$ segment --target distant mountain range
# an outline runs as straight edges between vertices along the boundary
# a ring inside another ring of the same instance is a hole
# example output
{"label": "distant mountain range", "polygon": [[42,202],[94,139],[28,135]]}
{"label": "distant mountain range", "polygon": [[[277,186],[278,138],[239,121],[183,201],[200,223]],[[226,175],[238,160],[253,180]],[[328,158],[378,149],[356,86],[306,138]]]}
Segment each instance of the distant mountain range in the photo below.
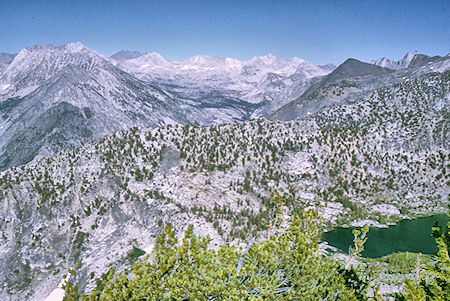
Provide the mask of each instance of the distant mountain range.
{"label": "distant mountain range", "polygon": [[309,114],[317,112],[328,106],[346,99],[359,97],[368,91],[385,86],[412,79],[420,75],[431,72],[441,72],[448,69],[450,65],[450,55],[443,57],[437,56],[431,57],[419,54],[412,56],[408,53],[401,61],[388,64],[384,58],[370,63],[361,62],[355,59],[349,59],[340,65],[332,72],[313,84],[299,97],[293,100],[277,110],[270,117],[274,119],[287,120],[303,117]]}
{"label": "distant mountain range", "polygon": [[426,55],[420,54],[413,54],[409,52],[399,61],[394,61],[390,59],[385,57],[374,60],[369,61],[369,63],[386,68],[396,70],[408,68],[415,68],[423,66],[428,63],[431,63],[442,58],[439,56],[435,56],[431,57]]}
{"label": "distant mountain range", "polygon": [[87,48],[79,42],[62,46],[42,45],[24,49],[16,55],[1,54],[3,67],[0,77],[0,170],[28,162],[36,157],[49,156],[60,150],[80,146],[86,141],[97,140],[106,134],[140,125],[154,127],[172,123],[209,125],[230,122],[240,122],[256,117],[265,116],[291,99],[300,95],[316,77],[326,75],[334,66],[319,67],[297,58],[279,59],[271,55],[255,58],[247,62],[227,58],[196,56],[183,61],[169,61],[156,53],[142,54],[135,52],[121,52],[109,58]]}
{"label": "distant mountain range", "polygon": [[[139,125],[154,127],[172,123],[205,125],[242,122],[252,118],[267,117],[285,120],[304,116],[334,102],[350,93],[354,94],[413,76],[412,72],[435,62],[447,61],[447,58],[407,54],[399,63],[383,58],[369,64],[350,59],[337,68],[333,65],[317,66],[298,58],[279,59],[270,54],[245,61],[228,58],[199,55],[180,61],[169,61],[160,54],[123,51],[107,57],[87,48],[79,42],[61,46],[42,45],[24,49],[17,54],[0,54],[0,170],[28,162],[36,157],[49,156],[61,150],[79,146],[88,141],[97,140],[107,134]],[[323,95],[323,89],[345,81],[347,85],[343,88],[339,97]]]}
{"label": "distant mountain range", "polygon": [[[335,66],[331,64],[324,66],[317,66],[298,58],[279,59],[270,54],[266,56],[256,57],[244,62],[235,59],[201,55],[194,56],[181,61],[170,61],[166,59],[159,53],[147,53],[131,59],[122,59],[131,53],[121,52],[110,58],[119,57],[118,66],[143,80],[150,82],[176,94],[178,97],[190,99],[204,106],[226,106],[230,101],[239,102],[243,101],[253,105],[247,110],[247,115],[253,118],[267,115],[289,101],[301,95],[311,83],[313,78],[324,76],[333,70]],[[218,94],[226,97],[225,101],[221,100]],[[247,118],[238,114],[239,118]],[[131,57],[137,56],[134,52]]]}

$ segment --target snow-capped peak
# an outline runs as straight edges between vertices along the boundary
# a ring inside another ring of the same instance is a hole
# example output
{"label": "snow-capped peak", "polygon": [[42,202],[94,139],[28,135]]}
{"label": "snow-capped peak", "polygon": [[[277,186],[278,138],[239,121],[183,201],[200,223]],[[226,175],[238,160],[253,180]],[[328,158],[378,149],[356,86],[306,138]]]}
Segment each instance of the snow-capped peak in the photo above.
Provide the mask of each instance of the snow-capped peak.
{"label": "snow-capped peak", "polygon": [[133,60],[136,62],[143,61],[147,62],[151,62],[156,65],[163,65],[169,62],[159,53],[155,52],[149,52],[151,53],[147,53]]}
{"label": "snow-capped peak", "polygon": [[232,69],[241,68],[242,66],[242,62],[236,59],[213,56],[201,55],[195,55],[197,56],[190,57],[182,61],[176,62],[180,65],[187,65],[212,69],[215,69],[219,71],[224,71]]}
{"label": "snow-capped peak", "polygon": [[412,58],[413,60],[414,54],[410,52],[407,52],[401,61],[408,62],[408,63],[411,62]]}
{"label": "snow-capped peak", "polygon": [[300,65],[300,64],[305,62],[305,61],[301,59],[296,57],[288,58],[279,58],[270,53],[264,56],[257,56],[249,60],[247,63],[253,65],[269,65],[274,66],[293,65]]}
{"label": "snow-capped peak", "polygon": [[395,70],[401,69],[408,68],[409,65],[414,57],[414,54],[410,52],[407,52],[402,59],[398,61],[394,61],[388,58],[384,57],[374,60],[369,61],[370,64],[373,64],[382,67]]}
{"label": "snow-capped peak", "polygon": [[194,65],[208,65],[212,63],[214,63],[221,60],[221,58],[213,56],[210,56],[198,54],[198,55],[190,57],[184,60],[183,62]]}
{"label": "snow-capped peak", "polygon": [[277,59],[273,54],[269,53],[267,55],[263,56],[258,56],[254,57],[248,61],[250,62],[248,63],[258,63],[271,64]]}
{"label": "snow-capped peak", "polygon": [[71,53],[74,53],[86,50],[88,50],[89,49],[82,44],[83,43],[77,42],[73,42],[75,43],[70,43],[64,46],[67,51]]}

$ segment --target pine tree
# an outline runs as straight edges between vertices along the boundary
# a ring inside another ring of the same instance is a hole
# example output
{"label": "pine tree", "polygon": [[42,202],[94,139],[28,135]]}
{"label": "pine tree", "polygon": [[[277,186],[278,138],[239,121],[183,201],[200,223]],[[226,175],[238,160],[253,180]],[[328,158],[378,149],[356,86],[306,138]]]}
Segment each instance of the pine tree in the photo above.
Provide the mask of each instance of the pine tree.
{"label": "pine tree", "polygon": [[[357,291],[348,284],[341,272],[339,264],[331,258],[322,256],[318,250],[317,215],[311,211],[303,211],[301,216],[294,217],[289,228],[283,233],[258,243],[250,242],[244,250],[224,245],[218,250],[207,248],[210,239],[194,235],[192,226],[188,227],[181,242],[179,242],[172,227],[168,224],[156,242],[152,255],[133,265],[130,270],[119,273],[110,272],[99,288],[86,295],[69,282],[65,287],[66,295],[63,300],[215,300],[359,300]],[[365,299],[364,291],[360,296]]]}

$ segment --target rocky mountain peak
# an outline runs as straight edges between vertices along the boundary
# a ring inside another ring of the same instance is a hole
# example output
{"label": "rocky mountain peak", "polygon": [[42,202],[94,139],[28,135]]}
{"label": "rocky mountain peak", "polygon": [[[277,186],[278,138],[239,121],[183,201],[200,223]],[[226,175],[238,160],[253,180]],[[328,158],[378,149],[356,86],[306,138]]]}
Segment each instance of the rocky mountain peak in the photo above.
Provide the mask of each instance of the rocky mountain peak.
{"label": "rocky mountain peak", "polygon": [[397,61],[395,61],[386,57],[383,57],[376,60],[372,60],[368,63],[375,65],[386,68],[396,70],[408,68],[415,55],[411,52],[407,52],[403,57],[403,58]]}
{"label": "rocky mountain peak", "polygon": [[353,58],[350,58],[340,65],[332,72],[327,76],[327,82],[334,82],[338,80],[350,77],[362,76],[373,75],[378,75],[391,73],[392,71],[386,68],[371,64],[362,62]]}
{"label": "rocky mountain peak", "polygon": [[[44,44],[22,49],[14,59],[0,78],[0,86],[8,86],[12,89],[5,89],[1,94],[18,93],[10,96],[22,95],[30,92],[28,89],[39,84],[57,74],[66,67],[70,65],[89,70],[99,67],[105,68],[110,65],[107,58],[77,42],[65,45],[59,46]],[[25,92],[19,90],[23,89],[27,89]]]}

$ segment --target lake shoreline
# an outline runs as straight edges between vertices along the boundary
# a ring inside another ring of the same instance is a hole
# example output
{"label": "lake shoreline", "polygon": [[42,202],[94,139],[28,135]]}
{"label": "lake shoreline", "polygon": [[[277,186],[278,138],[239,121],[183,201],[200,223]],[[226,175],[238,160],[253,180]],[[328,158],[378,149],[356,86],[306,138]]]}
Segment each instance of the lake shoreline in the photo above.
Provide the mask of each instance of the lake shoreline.
{"label": "lake shoreline", "polygon": [[[436,219],[442,227],[447,224],[449,217],[445,214],[437,214],[429,216],[420,217],[413,219],[404,219],[393,225],[388,226],[384,228],[378,228],[372,227],[367,235],[368,239],[365,245],[365,250],[362,255],[363,257],[376,258],[398,252],[410,252],[428,254],[432,254],[437,251],[436,245],[434,239],[431,235],[431,229]],[[330,231],[321,234],[322,241],[326,241],[329,245],[338,249],[345,253],[348,251],[348,247],[353,245],[353,237],[352,230],[359,227],[337,227]]]}

